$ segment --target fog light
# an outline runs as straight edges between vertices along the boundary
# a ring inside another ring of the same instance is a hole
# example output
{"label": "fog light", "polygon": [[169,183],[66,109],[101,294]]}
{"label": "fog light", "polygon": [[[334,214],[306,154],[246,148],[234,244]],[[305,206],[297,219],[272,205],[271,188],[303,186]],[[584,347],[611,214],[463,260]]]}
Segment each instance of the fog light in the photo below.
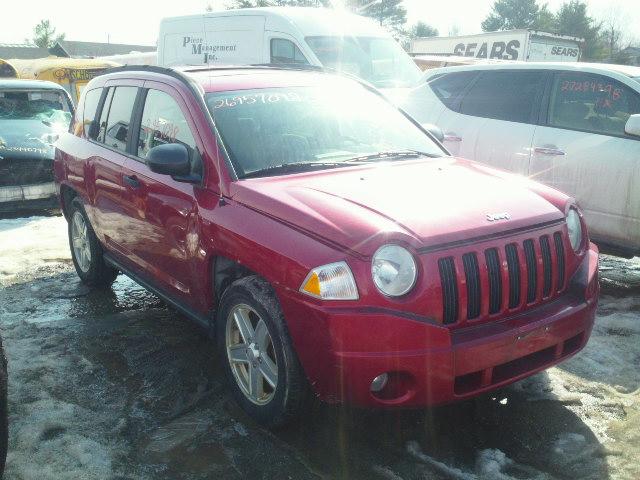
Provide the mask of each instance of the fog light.
{"label": "fog light", "polygon": [[388,381],[388,373],[384,373],[374,378],[371,384],[370,391],[376,393],[382,391],[386,385]]}

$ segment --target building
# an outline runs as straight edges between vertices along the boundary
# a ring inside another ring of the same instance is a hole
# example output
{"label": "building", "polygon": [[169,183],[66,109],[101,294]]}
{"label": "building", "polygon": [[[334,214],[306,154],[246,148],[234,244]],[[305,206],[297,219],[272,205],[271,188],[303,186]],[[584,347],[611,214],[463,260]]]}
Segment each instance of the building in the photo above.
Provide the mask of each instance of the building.
{"label": "building", "polygon": [[54,46],[49,49],[49,54],[61,57],[80,58],[90,58],[126,54],[134,52],[152,52],[157,50],[156,46],[106,43],[93,42],[73,41],[62,40],[57,42]]}
{"label": "building", "polygon": [[619,52],[615,55],[617,62],[624,63],[629,65],[633,65],[640,66],[640,47],[635,47],[629,46]]}
{"label": "building", "polygon": [[89,58],[128,54],[132,52],[152,52],[156,51],[156,46],[125,44],[104,43],[94,42],[68,41],[64,40],[58,42],[52,47],[48,49],[26,44],[4,44],[0,43],[0,59],[32,59],[45,58],[49,56],[65,57],[70,58]]}
{"label": "building", "polygon": [[23,44],[10,44],[0,43],[0,59],[11,59],[15,58],[24,59],[34,59],[46,57],[50,55],[49,51],[45,48],[41,48],[33,45]]}

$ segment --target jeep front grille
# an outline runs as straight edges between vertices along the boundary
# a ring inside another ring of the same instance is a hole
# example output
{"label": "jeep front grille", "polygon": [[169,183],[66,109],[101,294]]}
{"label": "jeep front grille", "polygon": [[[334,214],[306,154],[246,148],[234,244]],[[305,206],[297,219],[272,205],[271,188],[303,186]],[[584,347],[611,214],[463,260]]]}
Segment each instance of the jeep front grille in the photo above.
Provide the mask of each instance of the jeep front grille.
{"label": "jeep front grille", "polygon": [[[522,307],[531,307],[554,297],[564,289],[565,279],[565,249],[561,231],[524,240],[520,243],[510,243],[503,246],[487,248],[482,251],[471,251],[458,256],[446,256],[438,260],[443,306],[442,316],[444,324],[453,324],[463,320],[479,320]],[[553,236],[553,248],[549,239]]]}

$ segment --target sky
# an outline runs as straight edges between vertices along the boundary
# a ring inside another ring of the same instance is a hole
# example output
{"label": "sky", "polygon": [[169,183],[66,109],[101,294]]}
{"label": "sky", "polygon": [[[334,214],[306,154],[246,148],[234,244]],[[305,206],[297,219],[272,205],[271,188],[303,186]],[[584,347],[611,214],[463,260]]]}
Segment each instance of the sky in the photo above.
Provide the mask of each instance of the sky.
{"label": "sky", "polygon": [[[64,32],[69,40],[155,45],[160,19],[167,16],[185,15],[202,12],[209,3],[215,8],[223,8],[229,0],[182,0],[169,2],[142,0],[114,0],[93,5],[85,0],[4,0],[2,10],[2,27],[0,31],[0,43],[21,43],[32,36],[33,26],[43,19],[49,19],[59,32]],[[408,12],[409,24],[423,21],[437,28],[441,35],[447,35],[456,30],[463,34],[479,33],[481,22],[490,11],[494,0],[448,0],[444,1],[422,0],[403,0]],[[604,18],[612,15],[618,19],[628,41],[640,41],[640,15],[639,0],[587,0],[590,16]],[[547,0],[550,10],[555,11],[565,0]]]}

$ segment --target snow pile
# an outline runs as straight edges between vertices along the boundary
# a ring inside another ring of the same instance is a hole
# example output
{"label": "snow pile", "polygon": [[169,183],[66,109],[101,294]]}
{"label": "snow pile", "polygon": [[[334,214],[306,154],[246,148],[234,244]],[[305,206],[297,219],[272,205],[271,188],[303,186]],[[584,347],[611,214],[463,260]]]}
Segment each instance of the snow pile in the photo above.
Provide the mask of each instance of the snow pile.
{"label": "snow pile", "polygon": [[18,479],[64,480],[83,479],[89,480],[111,478],[114,473],[112,467],[112,456],[118,451],[117,447],[104,441],[105,433],[104,426],[115,422],[111,412],[94,410],[91,406],[73,402],[68,398],[74,396],[73,392],[78,386],[78,376],[85,378],[94,375],[94,366],[84,358],[69,353],[65,331],[26,323],[5,324],[3,329],[4,343],[8,360],[10,385],[9,392],[9,413],[10,435],[5,478]]}
{"label": "snow pile", "polygon": [[418,443],[414,441],[410,441],[407,445],[407,451],[417,459],[426,464],[441,474],[445,475],[447,477],[457,480],[477,480],[478,476],[472,473],[463,471],[463,470],[445,464],[436,460],[432,457],[425,454],[421,449]]}
{"label": "snow pile", "polygon": [[479,452],[476,461],[476,471],[480,479],[481,478],[492,479],[511,478],[511,477],[503,473],[507,468],[512,466],[514,463],[511,459],[507,457],[505,453],[498,449],[486,449]]}
{"label": "snow pile", "polygon": [[539,471],[529,466],[517,464],[499,449],[485,449],[478,452],[476,457],[475,468],[473,472],[450,466],[433,458],[423,452],[417,442],[412,441],[407,444],[407,451],[415,458],[447,478],[458,480],[514,480],[518,479],[537,480],[545,479],[546,475]]}
{"label": "snow pile", "polygon": [[55,216],[53,217],[35,217],[0,220],[0,286],[14,283],[19,273],[39,267],[55,264],[70,264],[70,252],[67,237],[67,224],[63,216]]}
{"label": "snow pile", "polygon": [[563,457],[569,455],[574,456],[580,453],[586,447],[586,439],[583,435],[572,433],[564,433],[559,436],[552,446],[552,452],[555,454]]}

